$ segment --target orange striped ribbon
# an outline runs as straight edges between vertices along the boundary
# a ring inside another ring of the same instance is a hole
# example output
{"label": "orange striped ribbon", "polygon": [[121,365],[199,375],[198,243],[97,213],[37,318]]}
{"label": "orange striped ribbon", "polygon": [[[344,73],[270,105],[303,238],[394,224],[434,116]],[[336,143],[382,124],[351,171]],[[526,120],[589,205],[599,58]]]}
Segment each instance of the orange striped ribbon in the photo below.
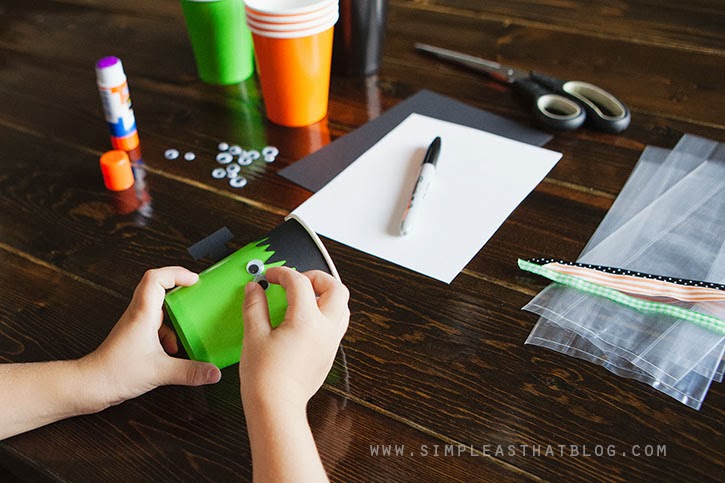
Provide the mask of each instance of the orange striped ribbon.
{"label": "orange striped ribbon", "polygon": [[635,277],[637,276],[615,274],[575,265],[569,265],[553,262],[542,266],[554,271],[578,277],[599,285],[605,286],[626,293],[656,300],[671,299],[688,302],[719,301],[725,300],[725,291],[713,288],[678,284],[663,280]]}

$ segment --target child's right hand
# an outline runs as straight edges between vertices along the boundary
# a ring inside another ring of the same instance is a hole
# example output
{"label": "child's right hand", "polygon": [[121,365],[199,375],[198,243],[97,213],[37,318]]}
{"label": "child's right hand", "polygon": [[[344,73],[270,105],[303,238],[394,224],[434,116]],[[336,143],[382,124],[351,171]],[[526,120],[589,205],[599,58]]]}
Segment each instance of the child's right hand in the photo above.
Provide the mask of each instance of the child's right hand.
{"label": "child's right hand", "polygon": [[301,273],[286,267],[275,267],[267,270],[265,274],[268,282],[281,285],[286,291],[288,306],[283,322],[275,329],[271,328],[266,296],[263,289],[254,281],[245,286],[243,347],[240,365],[240,381],[242,398],[245,408],[282,404],[296,411],[304,409],[308,401],[323,383],[334,361],[340,341],[347,329],[350,313],[347,304],[349,297],[348,289],[329,274],[319,271]]}

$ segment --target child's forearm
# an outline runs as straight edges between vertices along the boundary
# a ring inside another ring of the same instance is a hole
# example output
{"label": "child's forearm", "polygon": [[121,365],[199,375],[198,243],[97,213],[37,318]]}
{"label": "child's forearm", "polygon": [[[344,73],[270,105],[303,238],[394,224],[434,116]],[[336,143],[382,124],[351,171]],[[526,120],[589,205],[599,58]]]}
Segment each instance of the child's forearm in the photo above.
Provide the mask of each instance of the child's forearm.
{"label": "child's forearm", "polygon": [[307,419],[304,405],[292,407],[282,402],[272,404],[252,402],[244,400],[244,408],[252,452],[253,468],[253,478],[255,482],[312,482],[329,481],[318,453]]}
{"label": "child's forearm", "polygon": [[0,364],[0,440],[68,417],[100,411],[104,408],[100,394],[98,382],[94,380],[89,370],[82,361],[62,361],[16,364]]}

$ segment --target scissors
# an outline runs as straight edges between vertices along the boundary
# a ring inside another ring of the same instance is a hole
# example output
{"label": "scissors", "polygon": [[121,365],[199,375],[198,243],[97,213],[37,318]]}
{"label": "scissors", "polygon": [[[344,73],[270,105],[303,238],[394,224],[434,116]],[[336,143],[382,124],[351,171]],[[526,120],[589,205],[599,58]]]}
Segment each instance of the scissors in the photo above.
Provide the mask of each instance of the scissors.
{"label": "scissors", "polygon": [[563,81],[531,71],[525,71],[473,56],[416,42],[415,48],[445,60],[457,63],[486,74],[495,80],[511,86],[533,103],[533,112],[537,121],[550,128],[560,130],[576,130],[587,120],[592,127],[598,130],[610,133],[618,133],[624,131],[629,125],[631,117],[629,109],[615,96],[595,85],[580,81]]}

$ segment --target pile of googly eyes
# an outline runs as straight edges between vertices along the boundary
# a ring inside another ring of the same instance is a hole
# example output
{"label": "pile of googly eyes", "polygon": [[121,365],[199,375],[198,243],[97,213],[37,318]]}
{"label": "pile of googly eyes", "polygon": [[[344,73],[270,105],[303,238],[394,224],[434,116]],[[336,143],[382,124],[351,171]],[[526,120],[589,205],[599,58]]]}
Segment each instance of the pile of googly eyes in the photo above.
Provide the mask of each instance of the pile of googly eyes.
{"label": "pile of googly eyes", "polygon": [[258,159],[263,158],[265,162],[269,163],[274,162],[279,152],[278,148],[271,146],[266,146],[260,151],[253,149],[247,151],[238,145],[230,145],[225,142],[221,142],[218,146],[219,152],[216,157],[217,162],[225,167],[215,168],[212,172],[212,177],[219,179],[228,178],[231,186],[237,188],[241,188],[247,184],[247,180],[241,173],[242,167],[248,166]]}
{"label": "pile of googly eyes", "polygon": [[247,274],[254,276],[253,281],[257,283],[266,291],[269,287],[269,283],[266,279],[264,272],[265,268],[264,264],[261,260],[255,259],[248,262],[246,268]]}
{"label": "pile of googly eyes", "polygon": [[[242,188],[247,184],[247,180],[241,173],[242,167],[248,166],[258,159],[262,158],[266,163],[270,163],[274,162],[279,153],[279,149],[273,146],[265,146],[261,151],[253,149],[247,151],[238,145],[230,145],[224,141],[218,144],[219,153],[216,156],[216,161],[225,167],[218,167],[212,170],[211,174],[214,179],[229,179],[230,186],[237,188]],[[178,150],[172,148],[165,151],[164,155],[166,159],[173,160],[179,158],[180,154]],[[197,156],[192,152],[186,152],[183,156],[185,160],[190,161],[194,160]]]}

